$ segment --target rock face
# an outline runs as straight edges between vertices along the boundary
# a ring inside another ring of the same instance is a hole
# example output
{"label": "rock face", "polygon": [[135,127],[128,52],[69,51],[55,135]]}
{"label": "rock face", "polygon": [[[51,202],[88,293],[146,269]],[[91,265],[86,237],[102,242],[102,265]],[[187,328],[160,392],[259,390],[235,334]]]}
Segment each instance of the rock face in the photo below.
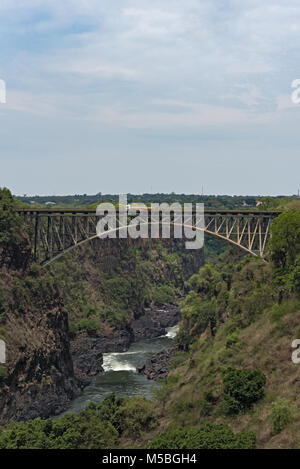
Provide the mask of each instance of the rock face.
{"label": "rock face", "polygon": [[38,417],[44,418],[61,413],[79,393],[80,389],[74,376],[73,365],[70,350],[68,315],[55,281],[51,281],[46,271],[35,266],[31,268],[31,248],[26,230],[22,231],[22,226],[17,226],[11,241],[7,244],[0,245],[0,335],[6,346],[6,365],[1,365],[0,392],[0,423],[6,423],[9,419],[20,420],[25,420]]}
{"label": "rock face", "polygon": [[102,367],[103,359],[101,343],[97,337],[93,338],[88,336],[87,334],[83,334],[71,343],[71,353],[73,361],[74,372],[76,377],[79,382],[80,386],[83,387],[87,385],[91,382],[91,378],[100,372],[104,371]]}
{"label": "rock face", "polygon": [[[18,313],[14,311],[7,312],[5,328],[6,332],[6,342],[7,362],[6,366],[7,378],[0,383],[0,423],[5,422],[12,418],[16,420],[25,420],[38,417],[44,418],[61,413],[65,409],[80,390],[74,377],[73,366],[70,350],[67,313],[65,309],[61,298],[53,291],[50,298],[45,298],[37,293],[35,297],[35,304],[32,303],[30,309],[25,305],[25,311]],[[12,281],[8,277],[7,282]]]}
{"label": "rock face", "polygon": [[137,368],[138,372],[145,375],[149,379],[157,380],[156,379],[166,378],[168,375],[167,367],[169,363],[171,358],[177,350],[177,346],[173,344],[173,346],[169,348],[155,354],[143,364],[139,365]]}
{"label": "rock face", "polygon": [[131,326],[135,340],[144,338],[148,338],[148,339],[160,336],[165,334],[165,328],[174,326],[179,322],[180,318],[180,311],[178,305],[167,304],[157,308],[148,308],[145,310],[145,314],[137,319],[133,320]]}

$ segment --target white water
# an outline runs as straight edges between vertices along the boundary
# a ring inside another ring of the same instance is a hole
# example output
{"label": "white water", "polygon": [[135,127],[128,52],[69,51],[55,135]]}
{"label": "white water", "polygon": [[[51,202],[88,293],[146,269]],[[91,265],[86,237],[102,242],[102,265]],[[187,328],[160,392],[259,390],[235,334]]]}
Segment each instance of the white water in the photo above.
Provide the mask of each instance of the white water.
{"label": "white water", "polygon": [[[136,342],[137,343],[132,344],[129,350],[125,352],[113,353],[103,353],[103,368],[105,372],[114,371],[114,372],[121,371],[131,371],[136,373],[136,366],[142,362],[142,357],[146,354],[148,359],[149,353],[154,354],[159,349],[163,349],[163,342],[158,339],[164,339],[164,338],[173,339],[176,337],[179,328],[179,324],[172,327],[166,328],[167,333],[157,339],[150,339]],[[159,341],[157,344],[157,340]]]}
{"label": "white water", "polygon": [[130,355],[136,354],[139,352],[126,352],[122,353],[107,353],[103,354],[103,365],[102,365],[105,372],[112,371],[136,371],[136,369],[134,365],[130,363]]}
{"label": "white water", "polygon": [[77,412],[85,408],[89,402],[100,402],[113,392],[117,395],[123,397],[129,397],[137,395],[143,395],[151,400],[153,393],[153,386],[154,382],[136,371],[136,367],[142,364],[154,354],[170,346],[178,331],[178,326],[174,326],[166,329],[166,335],[158,338],[141,340],[132,344],[127,352],[117,353],[107,353],[103,354],[103,364],[104,372],[97,375],[91,384],[85,388],[82,394],[74,400],[71,407],[66,413],[73,412]]}
{"label": "white water", "polygon": [[169,339],[174,339],[176,336],[179,330],[179,326],[178,324],[172,327],[167,328],[167,332],[166,337],[171,338]]}

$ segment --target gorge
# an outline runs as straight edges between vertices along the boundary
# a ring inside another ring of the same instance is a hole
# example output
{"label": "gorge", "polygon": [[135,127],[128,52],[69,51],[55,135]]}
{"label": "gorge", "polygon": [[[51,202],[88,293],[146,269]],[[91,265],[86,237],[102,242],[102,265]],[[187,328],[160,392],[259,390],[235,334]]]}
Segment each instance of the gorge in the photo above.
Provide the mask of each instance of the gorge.
{"label": "gorge", "polygon": [[[0,193],[0,310],[0,339],[6,341],[8,361],[0,366],[0,448],[80,448],[221,449],[300,447],[298,394],[299,390],[299,368],[291,361],[291,345],[300,330],[299,271],[300,221],[298,209],[288,201],[272,224],[267,261],[245,255],[241,251],[206,240],[204,252],[182,250],[182,240],[97,240],[64,256],[46,269],[33,263],[27,229],[11,209],[15,202],[6,190]],[[177,337],[168,338],[166,333]]]}
{"label": "gorge", "polygon": [[92,380],[94,376],[103,371],[103,353],[125,352],[135,340],[159,337],[165,333],[165,328],[176,324],[180,317],[178,307],[172,304],[183,294],[185,280],[203,264],[203,252],[187,252],[182,247],[182,240],[151,241],[111,240],[96,240],[57,261],[51,268],[44,269],[31,262],[29,245],[25,225],[18,225],[18,231],[1,251],[0,264],[1,269],[0,286],[2,318],[1,337],[5,338],[7,349],[7,363],[5,369],[8,376],[3,380],[0,390],[0,420],[5,422],[12,418],[21,420],[38,417],[45,418],[59,414],[67,409],[71,402]]}

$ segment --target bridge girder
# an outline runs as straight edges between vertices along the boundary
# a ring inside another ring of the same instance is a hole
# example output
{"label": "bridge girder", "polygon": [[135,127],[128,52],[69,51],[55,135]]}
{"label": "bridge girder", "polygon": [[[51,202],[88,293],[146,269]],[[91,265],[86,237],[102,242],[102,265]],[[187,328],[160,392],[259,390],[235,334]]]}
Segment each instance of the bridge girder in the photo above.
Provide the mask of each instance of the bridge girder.
{"label": "bridge girder", "polygon": [[[84,209],[18,209],[19,214],[23,217],[29,228],[34,260],[42,265],[47,265],[71,250],[97,237],[96,228],[99,218],[94,210]],[[190,225],[196,230],[201,230],[207,234],[228,242],[255,256],[265,257],[267,242],[270,236],[270,227],[273,219],[282,212],[269,211],[207,210],[204,214],[204,228],[199,228],[196,223],[195,212],[191,213]],[[170,223],[174,226],[186,226],[187,221],[178,221],[174,213]],[[129,225],[117,225],[115,230],[115,237],[119,236],[120,232]],[[151,227],[151,212],[147,211],[144,215],[145,222]],[[132,216],[128,218],[128,222],[136,216]]]}

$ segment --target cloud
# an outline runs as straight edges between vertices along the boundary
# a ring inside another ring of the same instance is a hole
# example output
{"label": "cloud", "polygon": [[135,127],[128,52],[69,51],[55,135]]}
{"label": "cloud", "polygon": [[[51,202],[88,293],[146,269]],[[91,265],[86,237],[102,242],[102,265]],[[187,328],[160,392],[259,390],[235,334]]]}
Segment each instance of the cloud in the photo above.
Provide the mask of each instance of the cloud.
{"label": "cloud", "polygon": [[105,78],[118,77],[128,79],[134,79],[138,76],[135,70],[124,67],[121,65],[117,65],[106,63],[101,63],[96,59],[89,58],[91,59],[82,60],[74,59],[69,60],[65,60],[60,63],[56,61],[55,64],[50,65],[46,68],[49,72],[53,73],[64,74],[75,74],[80,75],[89,76],[93,78]]}
{"label": "cloud", "polygon": [[[0,4],[0,33],[1,49],[0,76],[7,84],[7,104],[0,109],[3,143],[14,154],[19,153],[11,137],[20,122],[35,123],[38,118],[48,131],[50,121],[63,129],[66,124],[78,134],[77,123],[81,123],[82,132],[89,134],[89,145],[96,145],[98,133],[109,129],[113,144],[118,146],[118,135],[128,131],[139,141],[140,135],[164,135],[171,148],[174,141],[206,136],[216,141],[221,137],[230,140],[242,135],[252,140],[264,133],[268,136],[265,145],[272,145],[272,132],[289,144],[298,140],[290,137],[296,125],[295,118],[300,109],[291,104],[289,98],[291,81],[299,77],[300,5],[298,1],[270,0],[264,3],[257,0],[202,0],[151,0],[100,0],[3,0]],[[44,144],[53,147],[58,143],[50,139]],[[130,145],[121,149],[130,154]],[[98,129],[90,136],[89,128]]]}
{"label": "cloud", "polygon": [[167,38],[176,34],[180,34],[184,29],[181,20],[180,14],[157,9],[127,8],[123,10],[123,16],[127,25],[127,37],[135,37],[145,39],[162,39]]}
{"label": "cloud", "polygon": [[[278,112],[277,97],[284,94],[284,87],[289,86],[288,77],[284,83],[282,58],[286,46],[278,36],[286,38],[292,50],[300,32],[295,26],[300,15],[300,8],[295,1],[286,6],[282,1],[274,0],[265,5],[255,1],[238,1],[218,2],[188,0],[184,4],[176,0],[155,0],[150,4],[144,0],[124,2],[120,0],[114,2],[90,0],[68,0],[61,2],[54,0],[17,0],[13,2],[4,1],[1,5],[4,21],[14,21],[20,24],[20,33],[15,34],[10,58],[2,70],[6,69],[7,81],[23,96],[28,93],[28,102],[35,101],[30,97],[36,95],[37,106],[30,105],[28,112],[39,106],[41,96],[49,103],[52,99],[59,113],[70,115],[85,109],[90,117],[95,116],[95,121],[99,121],[99,114],[103,108],[109,108],[111,116],[123,116],[115,119],[118,126],[128,118],[133,126],[136,115],[137,126],[141,127],[140,118],[149,125],[163,125],[169,113],[171,120],[186,127],[186,123],[201,125],[203,119],[195,118],[195,106],[199,106],[196,115],[203,114],[199,109],[209,109],[209,125],[225,125],[232,122],[232,115],[243,122],[254,120],[251,113],[254,109],[263,116],[273,108],[273,112]],[[181,101],[187,109],[180,119],[162,109],[152,109],[154,104],[159,99],[163,101],[174,100]],[[94,93],[94,99],[89,109],[86,94]],[[270,80],[277,74],[276,82],[270,88]],[[76,104],[67,109],[73,98]],[[39,47],[32,43],[32,36]],[[223,118],[227,111],[228,119]],[[19,72],[16,79],[16,68]]]}

